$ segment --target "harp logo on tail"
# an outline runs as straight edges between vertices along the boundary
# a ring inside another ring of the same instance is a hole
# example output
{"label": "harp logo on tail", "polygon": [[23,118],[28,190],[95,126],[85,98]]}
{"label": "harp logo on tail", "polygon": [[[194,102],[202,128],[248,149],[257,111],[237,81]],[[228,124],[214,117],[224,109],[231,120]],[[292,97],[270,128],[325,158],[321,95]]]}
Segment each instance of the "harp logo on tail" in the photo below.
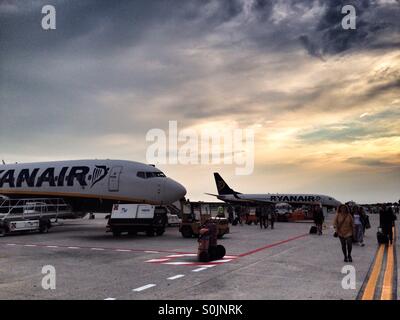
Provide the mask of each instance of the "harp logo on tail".
{"label": "harp logo on tail", "polygon": [[222,180],[218,181],[218,185],[217,183],[218,189],[219,191],[223,190],[223,188],[227,185],[223,182],[225,181],[220,181]]}
{"label": "harp logo on tail", "polygon": [[96,166],[93,172],[91,182],[91,188],[96,184],[102,180],[106,177],[110,169],[105,166]]}

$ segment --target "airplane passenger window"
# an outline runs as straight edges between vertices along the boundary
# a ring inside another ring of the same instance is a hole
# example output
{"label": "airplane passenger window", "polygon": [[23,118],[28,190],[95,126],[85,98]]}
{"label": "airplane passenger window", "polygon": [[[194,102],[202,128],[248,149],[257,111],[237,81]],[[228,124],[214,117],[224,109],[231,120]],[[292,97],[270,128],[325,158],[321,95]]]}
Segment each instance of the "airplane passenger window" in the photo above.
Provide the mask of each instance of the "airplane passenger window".
{"label": "airplane passenger window", "polygon": [[143,172],[138,172],[137,175],[137,177],[145,179],[146,177],[145,178],[145,173]]}

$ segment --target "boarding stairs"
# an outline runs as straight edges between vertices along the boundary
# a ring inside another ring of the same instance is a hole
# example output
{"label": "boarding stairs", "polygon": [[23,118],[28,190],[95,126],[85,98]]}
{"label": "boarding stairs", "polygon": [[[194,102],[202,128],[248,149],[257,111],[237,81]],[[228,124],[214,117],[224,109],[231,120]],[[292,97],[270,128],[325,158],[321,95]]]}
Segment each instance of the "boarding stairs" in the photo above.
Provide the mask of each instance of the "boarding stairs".
{"label": "boarding stairs", "polygon": [[43,218],[54,219],[62,218],[65,216],[70,216],[72,213],[72,209],[70,205],[66,203],[64,199],[60,198],[27,198],[23,199],[0,199],[0,221],[19,220],[35,220]]}

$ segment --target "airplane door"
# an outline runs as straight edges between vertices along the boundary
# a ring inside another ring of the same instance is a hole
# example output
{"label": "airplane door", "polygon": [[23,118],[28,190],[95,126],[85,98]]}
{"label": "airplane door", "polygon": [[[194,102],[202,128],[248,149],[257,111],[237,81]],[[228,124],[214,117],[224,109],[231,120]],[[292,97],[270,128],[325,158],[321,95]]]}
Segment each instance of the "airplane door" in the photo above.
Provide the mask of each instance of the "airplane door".
{"label": "airplane door", "polygon": [[118,166],[112,168],[110,173],[109,180],[108,188],[110,192],[118,192],[119,190],[119,183],[120,177],[122,170],[122,166]]}
{"label": "airplane door", "polygon": [[164,191],[164,187],[165,181],[158,181],[157,184],[157,193],[156,198],[157,196],[157,201],[161,201],[162,199],[162,198]]}

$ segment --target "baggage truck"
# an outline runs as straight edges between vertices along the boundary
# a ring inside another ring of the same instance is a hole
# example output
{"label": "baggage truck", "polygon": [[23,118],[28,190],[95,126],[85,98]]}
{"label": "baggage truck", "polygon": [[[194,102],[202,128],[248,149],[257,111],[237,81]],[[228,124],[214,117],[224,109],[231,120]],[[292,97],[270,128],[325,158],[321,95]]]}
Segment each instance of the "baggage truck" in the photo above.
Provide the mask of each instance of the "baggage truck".
{"label": "baggage truck", "polygon": [[113,236],[119,236],[123,233],[126,232],[131,235],[135,235],[139,232],[145,232],[149,236],[153,236],[155,235],[160,236],[165,232],[165,228],[168,222],[167,215],[167,208],[160,206],[156,206],[144,204],[114,204],[111,214],[109,218],[106,231],[108,232],[112,232]]}

